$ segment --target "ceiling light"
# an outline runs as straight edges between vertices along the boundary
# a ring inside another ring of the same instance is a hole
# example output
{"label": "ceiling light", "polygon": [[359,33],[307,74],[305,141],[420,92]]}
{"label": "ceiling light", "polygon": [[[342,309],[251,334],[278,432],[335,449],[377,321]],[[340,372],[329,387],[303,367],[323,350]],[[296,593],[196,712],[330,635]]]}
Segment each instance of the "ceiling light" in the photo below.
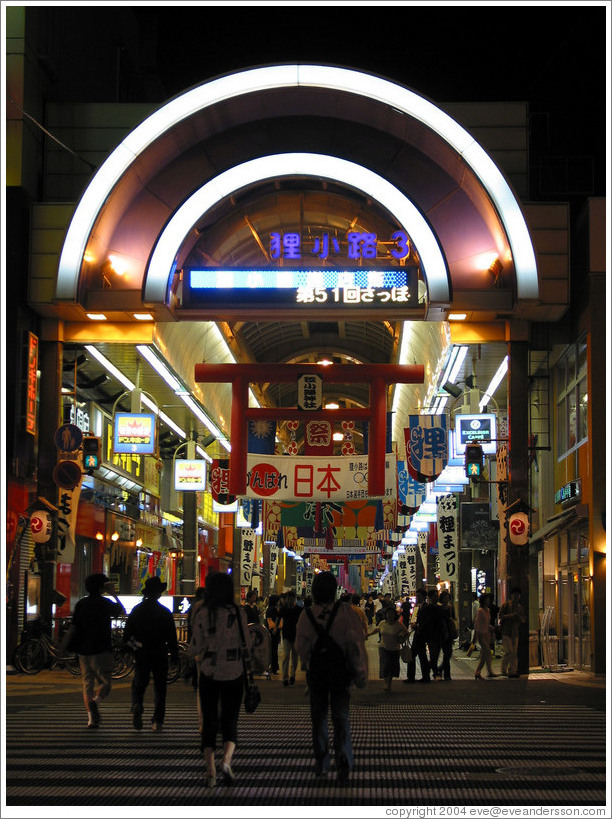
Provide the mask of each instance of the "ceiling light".
{"label": "ceiling light", "polygon": [[332,402],[325,404],[325,409],[327,409],[334,410],[339,409],[339,404],[335,402]]}
{"label": "ceiling light", "polygon": [[344,438],[343,434],[339,432],[335,432],[334,434],[333,432],[333,440],[338,442],[343,440]]}
{"label": "ceiling light", "polygon": [[114,255],[109,255],[108,260],[111,268],[118,276],[123,276],[127,273],[129,269],[129,265],[127,261],[119,256],[112,254]]}
{"label": "ceiling light", "polygon": [[167,366],[161,361],[151,348],[145,345],[137,345],[136,348],[140,355],[148,361],[149,363],[171,388],[176,392],[183,392],[185,388],[171,372]]}
{"label": "ceiling light", "polygon": [[100,313],[86,313],[87,317],[91,320],[96,321],[102,321],[107,320],[107,318],[104,314]]}
{"label": "ceiling light", "polygon": [[448,316],[448,320],[451,321],[462,321],[466,319],[468,314],[464,313],[450,313]]}
{"label": "ceiling light", "polygon": [[135,319],[139,321],[152,321],[154,320],[154,316],[152,314],[148,313],[133,313],[134,320]]}
{"label": "ceiling light", "polygon": [[483,396],[479,403],[479,408],[481,412],[483,407],[487,405],[497,389],[502,380],[506,376],[508,369],[508,363],[509,357],[506,355],[492,379]]}
{"label": "ceiling light", "polygon": [[85,345],[85,349],[95,358],[99,361],[106,370],[112,375],[129,391],[133,391],[135,388],[135,384],[129,379],[101,353],[92,345]]}

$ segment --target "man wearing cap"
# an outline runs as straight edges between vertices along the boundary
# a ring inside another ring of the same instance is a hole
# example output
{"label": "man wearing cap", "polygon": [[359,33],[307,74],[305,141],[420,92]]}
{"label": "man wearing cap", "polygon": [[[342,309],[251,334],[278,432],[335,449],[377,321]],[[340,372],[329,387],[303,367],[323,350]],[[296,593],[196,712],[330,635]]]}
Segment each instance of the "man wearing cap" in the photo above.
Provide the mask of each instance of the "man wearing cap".
{"label": "man wearing cap", "polygon": [[[68,650],[78,653],[83,683],[83,696],[88,715],[88,728],[97,728],[100,723],[99,702],[109,694],[111,689],[113,664],[112,637],[112,620],[125,614],[125,609],[117,597],[114,585],[105,574],[99,573],[87,576],[84,586],[89,595],[81,599],[75,605],[72,620],[73,634],[68,645]],[[103,595],[109,595],[115,598],[113,602]]]}
{"label": "man wearing cap", "polygon": [[135,652],[135,670],[132,686],[132,705],[133,725],[139,731],[142,727],[143,699],[152,673],[154,686],[154,709],[151,721],[153,731],[161,730],[164,722],[167,685],[168,663],[168,653],[174,662],[178,662],[178,644],[174,620],[170,611],[158,601],[167,586],[156,575],[145,580],[143,592],[143,601],[134,607],[127,620],[124,632],[124,643]]}

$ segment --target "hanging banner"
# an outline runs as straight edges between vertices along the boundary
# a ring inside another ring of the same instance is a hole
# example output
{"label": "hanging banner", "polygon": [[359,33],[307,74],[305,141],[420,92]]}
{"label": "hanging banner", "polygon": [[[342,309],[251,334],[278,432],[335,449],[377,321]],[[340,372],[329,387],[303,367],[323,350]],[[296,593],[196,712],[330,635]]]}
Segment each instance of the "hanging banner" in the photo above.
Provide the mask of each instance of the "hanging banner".
{"label": "hanging banner", "polygon": [[448,441],[446,415],[409,415],[409,427],[404,429],[407,468],[411,476],[420,482],[432,482],[438,477],[447,464],[448,458]]}
{"label": "hanging banner", "polygon": [[[319,456],[302,457],[270,456],[263,458],[259,455],[249,453],[247,460],[247,485],[246,496],[287,501],[349,501],[370,498],[367,487],[368,461],[364,456],[347,457],[337,456]],[[396,498],[396,462],[394,453],[385,456],[385,498]]]}
{"label": "hanging banner", "polygon": [[240,586],[250,588],[252,583],[254,562],[256,549],[256,534],[254,529],[243,529],[241,533],[240,572]]}
{"label": "hanging banner", "polygon": [[321,421],[310,421],[305,424],[304,447],[304,455],[333,455],[333,431],[331,422],[323,420]]}
{"label": "hanging banner", "polygon": [[440,581],[454,581],[458,579],[458,552],[459,546],[458,539],[459,535],[458,528],[458,497],[454,492],[437,497],[437,519],[438,541],[439,573]]}
{"label": "hanging banner", "polygon": [[58,513],[57,519],[58,551],[57,562],[62,563],[74,563],[75,557],[75,536],[76,522],[79,502],[81,491],[82,479],[75,488],[70,490],[62,490],[59,492]]}
{"label": "hanging banner", "polygon": [[397,461],[398,477],[398,500],[401,505],[406,507],[406,510],[402,513],[407,515],[414,514],[426,499],[426,488],[425,484],[413,478],[409,472],[405,461]]}
{"label": "hanging banner", "polygon": [[269,547],[270,560],[269,573],[269,583],[270,593],[275,593],[276,587],[276,578],[278,562],[279,547],[275,544],[271,544]]}
{"label": "hanging banner", "polygon": [[223,505],[232,505],[235,501],[235,497],[228,492],[229,486],[229,459],[213,459],[211,464],[210,475],[210,490],[214,501]]}
{"label": "hanging banner", "polygon": [[399,553],[398,557],[396,570],[397,572],[397,577],[398,591],[401,596],[407,595],[409,591],[408,564],[407,557],[405,553]]}
{"label": "hanging banner", "polygon": [[295,590],[297,599],[300,600],[302,597],[302,592],[303,568],[303,564],[299,562],[296,566],[295,585]]}
{"label": "hanging banner", "polygon": [[[427,572],[428,565],[427,558],[429,534],[427,530],[418,533],[418,547],[423,569],[423,583],[427,583],[428,570]],[[422,583],[418,584],[422,586]]]}
{"label": "hanging banner", "polygon": [[305,579],[305,593],[306,597],[312,596],[312,584],[314,577],[314,573],[312,569],[307,569]]}
{"label": "hanging banner", "polygon": [[408,594],[414,595],[417,587],[417,578],[416,555],[417,548],[415,544],[406,545],[405,557],[406,557],[407,572]]}
{"label": "hanging banner", "polygon": [[248,438],[247,451],[252,453],[267,454],[273,454],[275,449],[276,427],[276,422],[265,420],[250,420],[248,424]]}

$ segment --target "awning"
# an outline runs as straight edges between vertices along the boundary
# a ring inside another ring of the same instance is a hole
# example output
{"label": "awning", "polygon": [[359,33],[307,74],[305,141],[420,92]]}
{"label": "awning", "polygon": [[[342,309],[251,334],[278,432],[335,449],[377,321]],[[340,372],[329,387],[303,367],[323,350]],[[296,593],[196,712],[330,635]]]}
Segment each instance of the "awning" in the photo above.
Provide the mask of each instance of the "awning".
{"label": "awning", "polygon": [[545,524],[530,537],[529,545],[546,539],[561,529],[565,528],[576,519],[581,519],[587,517],[588,513],[588,507],[584,504],[580,504],[569,509],[550,517]]}

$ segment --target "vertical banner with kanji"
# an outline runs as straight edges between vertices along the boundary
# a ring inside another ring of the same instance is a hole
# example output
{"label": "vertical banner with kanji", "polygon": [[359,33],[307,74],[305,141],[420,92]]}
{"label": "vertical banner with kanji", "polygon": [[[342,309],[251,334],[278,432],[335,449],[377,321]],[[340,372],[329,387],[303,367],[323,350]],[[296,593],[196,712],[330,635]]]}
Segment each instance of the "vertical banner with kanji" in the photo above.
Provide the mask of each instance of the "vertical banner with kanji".
{"label": "vertical banner with kanji", "polygon": [[439,573],[441,581],[454,581],[458,579],[458,498],[456,494],[450,493],[437,497],[437,519],[438,541]]}
{"label": "vertical banner with kanji", "polygon": [[398,556],[397,566],[398,582],[398,591],[401,596],[404,596],[410,593],[408,570],[408,563],[406,554],[400,552]]}
{"label": "vertical banner with kanji", "polygon": [[405,556],[406,556],[407,573],[408,593],[412,595],[415,593],[417,586],[416,545],[412,544],[406,546]]}
{"label": "vertical banner with kanji", "polygon": [[301,562],[296,565],[295,586],[296,597],[299,601],[302,597],[302,586],[303,574],[304,570]]}
{"label": "vertical banner with kanji", "polygon": [[428,550],[428,543],[429,535],[428,530],[418,532],[418,547],[421,559],[423,570],[422,583],[419,577],[419,586],[427,582],[428,572],[428,564],[427,560]]}
{"label": "vertical banner with kanji", "polygon": [[306,572],[305,584],[305,593],[306,597],[312,596],[312,585],[314,577],[314,573],[312,569],[308,569]]}
{"label": "vertical banner with kanji", "polygon": [[252,583],[254,559],[255,559],[256,534],[254,529],[246,528],[241,530],[240,576],[240,584],[241,586],[250,588]]}
{"label": "vertical banner with kanji", "polygon": [[269,586],[271,594],[276,592],[276,578],[278,563],[278,557],[279,549],[276,544],[270,544],[269,549],[270,556],[269,581]]}
{"label": "vertical banner with kanji", "polygon": [[76,485],[72,490],[60,489],[58,506],[57,527],[58,538],[57,545],[57,563],[74,563],[75,555],[76,522],[79,502],[81,492],[82,480]]}

